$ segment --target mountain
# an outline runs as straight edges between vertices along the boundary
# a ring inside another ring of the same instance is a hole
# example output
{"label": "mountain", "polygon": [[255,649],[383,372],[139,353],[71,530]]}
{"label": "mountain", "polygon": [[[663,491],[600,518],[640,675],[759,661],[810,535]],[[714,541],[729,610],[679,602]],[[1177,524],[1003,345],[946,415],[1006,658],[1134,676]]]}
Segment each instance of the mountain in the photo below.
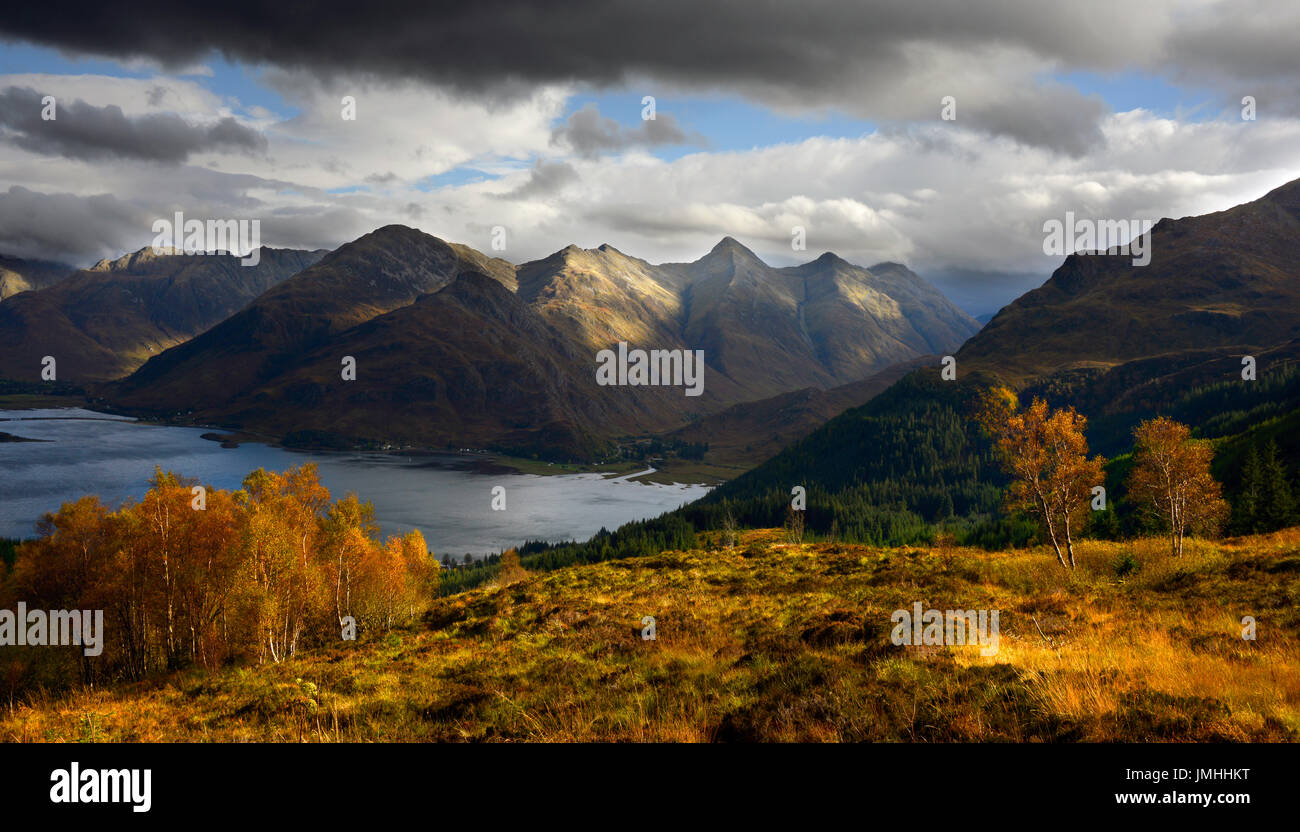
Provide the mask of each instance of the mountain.
{"label": "mountain", "polygon": [[742,400],[770,396],[812,385],[823,389],[859,380],[897,362],[933,352],[952,350],[977,330],[979,326],[934,289],[901,266],[886,263],[883,275],[851,264],[829,253],[801,266],[773,269],[733,238],[724,238],[704,257],[692,263],[664,265],[684,285],[685,341],[704,351],[710,367],[747,391]]}
{"label": "mountain", "polygon": [[[519,267],[403,226],[387,226],[341,247],[194,339],[166,352],[102,392],[111,403],[128,410],[225,425],[331,445],[361,442],[508,448],[555,458],[579,448],[576,458],[600,457],[615,438],[661,432],[733,405],[808,387],[831,388],[862,380],[892,364],[940,349],[953,350],[978,326],[902,266],[886,265],[881,276],[834,258],[791,269],[773,269],[730,237],[694,263],[653,265],[606,245],[590,250],[572,246]],[[599,386],[594,379],[598,353],[624,342],[632,349],[704,350],[704,395],[687,397],[682,386]],[[357,359],[357,378],[346,382],[339,374],[344,355]]]}
{"label": "mountain", "polygon": [[1086,367],[1101,367],[1189,348],[1218,348],[1242,354],[1289,340],[1300,332],[1300,184],[1300,179],[1278,188],[1258,200],[1213,214],[1159,222],[1150,230],[1151,263],[1134,267],[1131,256],[1107,254],[1071,254],[1045,284],[1007,305],[957,353],[958,368],[994,370],[1007,379],[1022,380],[1058,370]]}
{"label": "mountain", "polygon": [[800,308],[803,299],[794,280],[771,268],[735,240],[727,236],[704,257],[692,263],[668,266],[686,278],[683,337],[703,352],[710,367],[726,378],[750,389],[752,399],[813,384],[820,387],[834,385],[835,377],[816,359],[815,348],[801,321]]}
{"label": "mountain", "polygon": [[[527,262],[517,268],[518,296],[584,353],[587,366],[583,371],[590,375],[596,353],[625,341],[630,348],[680,350],[700,349],[700,345],[689,340],[681,325],[687,312],[683,274],[622,253],[607,243],[591,250],[572,245],[543,259]],[[684,412],[705,413],[732,402],[755,397],[754,392],[719,373],[707,349],[704,393],[684,403],[681,387],[602,388],[599,392],[603,397],[634,397],[643,417],[639,429],[660,429],[680,423]]]}
{"label": "mountain", "polygon": [[884,262],[866,269],[847,262],[828,252],[809,264],[781,270],[802,280],[804,297],[803,314],[805,328],[812,334],[821,362],[839,378],[861,378],[886,366],[922,355],[948,352],[979,330],[979,324],[945,298],[939,291],[901,264]]}
{"label": "mountain", "polygon": [[245,268],[234,255],[198,255],[160,254],[146,248],[112,261],[104,260],[89,269],[78,271],[49,287],[12,296],[0,303],[0,376],[23,381],[40,381],[43,356],[55,357],[58,380],[71,382],[102,381],[127,375],[151,357],[194,336],[221,321],[276,284],[318,260],[325,252],[262,248],[260,263]]}
{"label": "mountain", "polygon": [[556,326],[567,331],[575,342],[594,351],[620,342],[664,348],[686,347],[680,328],[684,302],[661,270],[643,260],[628,256],[607,244],[591,250],[570,246],[546,258],[526,263],[517,268],[518,296]]}
{"label": "mountain", "polygon": [[0,254],[0,300],[22,292],[45,288],[52,285],[76,270],[67,264],[46,261],[21,259]]}
{"label": "mountain", "polygon": [[193,339],[154,358],[129,377],[105,389],[109,400],[124,407],[155,412],[191,412],[197,420],[219,421],[248,406],[244,398],[275,377],[293,368],[306,353],[343,331],[414,302],[420,296],[447,286],[463,270],[477,271],[491,276],[512,291],[515,287],[514,266],[403,226],[393,225],[376,230],[323,256],[319,261],[269,290],[237,313]]}
{"label": "mountain", "polygon": [[573,245],[547,258],[518,267],[519,295],[584,346],[596,351],[626,341],[632,345],[703,350],[709,373],[702,406],[708,412],[739,402],[751,401],[807,387],[830,388],[860,380],[897,362],[934,352],[953,350],[977,330],[979,326],[922,279],[899,264],[882,264],[870,271],[828,254],[806,265],[775,270],[729,236],[695,262],[654,265],[605,245],[587,251]]}

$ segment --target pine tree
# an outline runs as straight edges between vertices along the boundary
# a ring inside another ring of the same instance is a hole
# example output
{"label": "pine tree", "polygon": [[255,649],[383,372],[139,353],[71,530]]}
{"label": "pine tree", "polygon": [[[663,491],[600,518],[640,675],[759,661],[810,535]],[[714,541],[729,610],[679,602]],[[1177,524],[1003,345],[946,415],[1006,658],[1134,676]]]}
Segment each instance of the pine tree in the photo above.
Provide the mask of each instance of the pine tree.
{"label": "pine tree", "polygon": [[1289,525],[1293,522],[1294,508],[1294,501],[1284,464],[1280,458],[1276,441],[1270,440],[1263,455],[1262,466],[1263,497],[1259,512],[1262,517],[1265,530],[1272,531]]}
{"label": "pine tree", "polygon": [[1241,487],[1233,514],[1233,526],[1236,532],[1244,534],[1254,533],[1260,530],[1260,512],[1263,493],[1262,474],[1260,456],[1257,446],[1253,443],[1248,449],[1242,472]]}
{"label": "pine tree", "polygon": [[953,516],[954,512],[954,507],[951,495],[945,492],[941,496],[938,508],[935,515],[936,522],[940,522]]}

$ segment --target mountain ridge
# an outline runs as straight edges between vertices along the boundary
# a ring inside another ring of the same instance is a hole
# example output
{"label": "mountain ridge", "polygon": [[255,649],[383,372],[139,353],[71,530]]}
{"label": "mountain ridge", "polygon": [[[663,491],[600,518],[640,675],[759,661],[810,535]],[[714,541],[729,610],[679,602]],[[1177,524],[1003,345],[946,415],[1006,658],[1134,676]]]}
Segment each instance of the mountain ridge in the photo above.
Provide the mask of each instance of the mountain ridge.
{"label": "mountain ridge", "polygon": [[[432,418],[422,431],[413,421],[402,433],[403,442],[481,447],[522,446],[516,417],[488,414],[485,402],[471,394],[479,383],[476,365],[502,361],[525,373],[518,384],[555,403],[557,391],[580,391],[594,403],[555,405],[547,414],[551,426],[522,444],[532,452],[554,455],[537,436],[561,436],[563,449],[585,448],[592,459],[616,437],[660,432],[728,406],[814,385],[830,389],[865,378],[895,362],[930,352],[927,340],[914,336],[877,350],[867,349],[866,339],[883,337],[872,316],[887,306],[894,324],[908,330],[900,304],[888,302],[879,288],[889,282],[910,286],[909,312],[922,317],[925,301],[946,307],[932,317],[959,320],[963,314],[917,276],[876,278],[866,269],[846,264],[837,276],[804,275],[770,267],[734,238],[726,237],[698,261],[655,265],[605,244],[590,250],[571,245],[538,260],[515,265],[404,226],[390,224],[346,244],[261,295],[236,314],[103,388],[104,399],[123,410],[281,434],[292,424],[336,434],[336,440],[376,439],[393,419],[377,403],[386,397],[375,388],[364,398],[321,383],[337,375],[340,358],[372,345],[362,325],[382,318],[394,345],[406,344],[405,325],[425,362],[437,362],[439,400],[417,400]],[[705,352],[705,395],[686,400],[680,387],[598,387],[593,383],[595,354],[623,342],[635,347]],[[438,322],[395,313],[453,289],[440,303],[449,303],[465,273],[494,281],[525,310],[511,320],[539,339],[555,333],[567,344],[564,350],[542,349],[553,360],[544,367],[511,363],[501,349],[528,349],[511,334],[488,335],[503,324],[500,302],[480,310],[482,321],[464,304],[433,334]],[[359,366],[358,374],[398,390],[427,369],[386,361]],[[952,350],[978,327],[972,320],[941,335]],[[281,386],[328,391],[326,399],[282,395]],[[310,411],[328,400],[350,415],[329,418]],[[838,338],[848,340],[858,352],[828,359]],[[481,355],[450,346],[456,336],[481,344]],[[819,287],[811,319],[804,319],[809,286]],[[466,433],[453,440],[443,426],[454,421],[466,425]],[[453,419],[445,405],[459,399],[469,410]],[[883,299],[874,307],[854,299],[872,291]],[[496,376],[506,394],[517,386]],[[288,409],[274,414],[269,401]]]}
{"label": "mountain ridge", "polygon": [[47,288],[17,294],[0,301],[0,375],[20,381],[40,381],[44,356],[54,356],[59,381],[98,382],[120,377],[143,365],[148,358],[184,342],[237,312],[240,308],[320,258],[325,253],[263,247],[258,265],[243,267],[236,256],[226,254],[210,255],[158,254],[147,248],[72,273]]}
{"label": "mountain ridge", "polygon": [[1248,350],[1282,342],[1300,329],[1300,186],[1300,180],[1281,186],[1256,200],[1206,215],[1162,220],[1149,231],[1150,264],[1135,267],[1127,254],[1079,253],[1069,255],[1044,284],[1006,305],[956,353],[959,367],[994,371],[1014,382],[1052,370],[1111,365],[1167,352],[1170,344],[1191,344]]}

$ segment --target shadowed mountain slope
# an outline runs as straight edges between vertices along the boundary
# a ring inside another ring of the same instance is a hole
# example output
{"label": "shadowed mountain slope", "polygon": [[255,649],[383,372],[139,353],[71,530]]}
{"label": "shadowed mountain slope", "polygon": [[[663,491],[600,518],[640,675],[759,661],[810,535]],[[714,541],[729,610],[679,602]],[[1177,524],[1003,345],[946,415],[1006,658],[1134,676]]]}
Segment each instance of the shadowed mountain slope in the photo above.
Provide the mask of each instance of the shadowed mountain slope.
{"label": "shadowed mountain slope", "polygon": [[148,247],[113,261],[104,260],[89,269],[78,271],[49,287],[16,295],[0,302],[0,376],[25,381],[40,380],[43,356],[55,357],[58,380],[76,382],[101,381],[124,376],[151,358],[219,323],[274,286],[317,261],[326,252],[263,248],[257,266],[242,266],[236,256],[157,254]]}
{"label": "shadowed mountain slope", "polygon": [[386,226],[330,253],[198,337],[151,360],[130,377],[109,388],[110,399],[130,408],[173,412],[190,410],[216,421],[237,405],[237,398],[284,371],[332,335],[413,302],[421,295],[444,288],[463,270],[483,271],[513,290],[514,266],[402,226]]}

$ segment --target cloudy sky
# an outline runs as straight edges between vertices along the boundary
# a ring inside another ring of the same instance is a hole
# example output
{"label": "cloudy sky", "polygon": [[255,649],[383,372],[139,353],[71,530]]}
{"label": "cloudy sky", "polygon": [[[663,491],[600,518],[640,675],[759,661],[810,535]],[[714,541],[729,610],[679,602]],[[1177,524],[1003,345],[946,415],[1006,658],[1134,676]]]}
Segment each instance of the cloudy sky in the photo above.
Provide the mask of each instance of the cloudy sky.
{"label": "cloudy sky", "polygon": [[[1051,0],[756,3],[682,0],[547,3],[482,0],[442,9],[435,3],[223,4],[200,11],[144,0],[123,13],[105,6],[70,11],[57,2],[7,4],[0,16],[0,253],[85,264],[150,244],[153,220],[182,210],[187,217],[260,219],[265,245],[331,248],[384,224],[401,223],[490,252],[493,226],[506,228],[505,258],[523,263],[574,243],[588,248],[605,242],[654,262],[697,259],[723,235],[733,235],[775,265],[803,262],[829,249],[864,266],[886,259],[908,263],[974,315],[991,311],[1045,279],[1060,260],[1043,254],[1043,222],[1072,211],[1078,216],[1156,220],[1229,208],[1300,176],[1300,65],[1295,50],[1300,4],[1259,0]],[[807,251],[791,250],[794,226],[806,228]],[[45,95],[58,102],[54,120],[41,118]],[[955,100],[955,120],[941,117],[946,96]],[[1255,100],[1255,119],[1243,119],[1244,96]],[[655,119],[643,119],[646,96],[654,97]],[[355,119],[344,118],[344,97],[355,100]]]}

